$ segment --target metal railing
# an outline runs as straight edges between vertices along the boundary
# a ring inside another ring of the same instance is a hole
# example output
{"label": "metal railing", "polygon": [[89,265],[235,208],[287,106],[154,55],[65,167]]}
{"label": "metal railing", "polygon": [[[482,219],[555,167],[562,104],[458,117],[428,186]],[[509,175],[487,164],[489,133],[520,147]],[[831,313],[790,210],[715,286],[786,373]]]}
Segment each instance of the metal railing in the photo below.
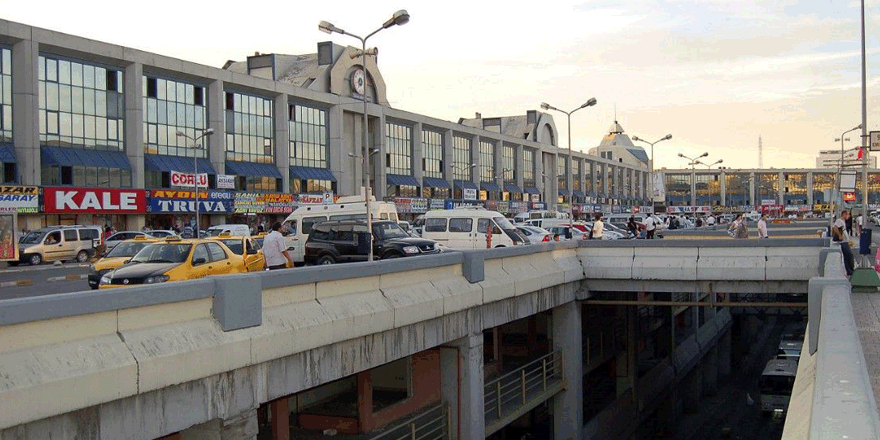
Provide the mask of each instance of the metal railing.
{"label": "metal railing", "polygon": [[449,430],[448,407],[445,405],[439,405],[410,419],[386,429],[381,433],[369,438],[369,440],[442,440],[449,439]]}
{"label": "metal railing", "polygon": [[486,420],[499,419],[523,406],[562,380],[562,351],[554,351],[530,362],[517,369],[484,384],[484,414]]}

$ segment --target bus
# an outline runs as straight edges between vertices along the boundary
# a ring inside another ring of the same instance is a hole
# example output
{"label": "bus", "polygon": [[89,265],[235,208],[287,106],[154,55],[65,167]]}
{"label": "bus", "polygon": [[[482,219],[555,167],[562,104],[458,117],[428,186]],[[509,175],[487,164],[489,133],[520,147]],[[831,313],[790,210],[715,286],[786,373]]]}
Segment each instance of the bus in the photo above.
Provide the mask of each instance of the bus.
{"label": "bus", "polygon": [[791,359],[771,359],[766,365],[759,382],[761,406],[762,411],[767,412],[787,412],[788,407],[797,371],[797,362]]}

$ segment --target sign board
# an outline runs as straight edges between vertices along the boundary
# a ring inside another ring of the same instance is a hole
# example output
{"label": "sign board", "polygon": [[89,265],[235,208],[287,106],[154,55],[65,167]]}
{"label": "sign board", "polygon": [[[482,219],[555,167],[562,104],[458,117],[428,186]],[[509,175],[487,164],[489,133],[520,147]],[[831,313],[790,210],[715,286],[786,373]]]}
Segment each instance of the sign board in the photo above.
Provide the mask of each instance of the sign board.
{"label": "sign board", "polygon": [[128,214],[146,213],[147,204],[144,190],[126,189],[104,189],[92,188],[88,189],[74,188],[44,188],[44,211],[51,214],[60,213],[77,213],[81,214],[92,213]]}
{"label": "sign board", "polygon": [[762,199],[761,202],[761,206],[768,206],[777,204],[775,199]]}
{"label": "sign board", "polygon": [[653,199],[656,201],[661,201],[665,200],[666,196],[664,177],[664,173],[662,171],[654,172],[653,179]]}
{"label": "sign board", "polygon": [[841,178],[840,185],[840,192],[854,192],[856,184],[856,172],[853,170],[846,170],[841,173],[840,178]]}
{"label": "sign board", "polygon": [[281,213],[288,214],[292,212],[294,208],[293,194],[283,193],[240,193],[234,193],[234,203],[233,208],[235,213]]}
{"label": "sign board", "polygon": [[870,131],[869,134],[869,151],[880,151],[880,131]]}
{"label": "sign board", "polygon": [[17,233],[18,229],[17,218],[17,213],[13,211],[11,212],[4,212],[0,213],[0,261],[17,261],[19,256],[18,249],[18,241]]}
{"label": "sign board", "polygon": [[[184,173],[176,171],[170,171],[170,180],[171,186],[180,187],[194,187],[195,183],[195,178],[193,174],[189,173]],[[205,173],[201,173],[197,175],[198,181],[198,188],[208,188],[208,175]]]}
{"label": "sign board", "polygon": [[857,199],[856,198],[855,192],[844,192],[843,194],[843,198],[845,202],[853,202]]}
{"label": "sign board", "polygon": [[335,200],[333,192],[324,192],[322,195],[322,203],[325,204],[334,204]]}
{"label": "sign board", "polygon": [[540,194],[531,194],[531,202],[534,203],[539,203],[540,201]]}
{"label": "sign board", "polygon": [[39,213],[39,203],[38,199],[39,191],[39,187],[23,186],[0,186],[0,212]]}
{"label": "sign board", "polygon": [[217,174],[216,177],[216,185],[218,189],[235,189],[235,175],[225,175]]}
{"label": "sign board", "polygon": [[[150,190],[149,209],[150,213],[194,213],[196,209],[195,200],[195,193],[192,191],[170,190]],[[215,213],[220,214],[233,212],[232,208],[234,198],[232,193],[221,191],[199,191],[198,196],[198,211],[201,213]]]}
{"label": "sign board", "polygon": [[472,188],[463,188],[462,192],[464,201],[465,200],[476,200],[477,198],[477,190]]}
{"label": "sign board", "polygon": [[398,213],[423,213],[428,211],[428,199],[422,198],[395,198],[394,201],[396,209]]}

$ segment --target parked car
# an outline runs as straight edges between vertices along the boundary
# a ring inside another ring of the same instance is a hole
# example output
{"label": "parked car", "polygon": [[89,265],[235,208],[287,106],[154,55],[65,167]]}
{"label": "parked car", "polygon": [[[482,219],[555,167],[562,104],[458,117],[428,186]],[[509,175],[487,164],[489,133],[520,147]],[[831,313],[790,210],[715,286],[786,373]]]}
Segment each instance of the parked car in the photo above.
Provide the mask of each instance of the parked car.
{"label": "parked car", "polygon": [[205,276],[248,272],[242,257],[236,255],[220,242],[212,239],[183,239],[176,236],[172,236],[147,246],[137,253],[129,262],[115,270],[101,276],[99,289],[116,288],[142,284],[150,284],[197,279]]}
{"label": "parked car", "polygon": [[528,242],[528,244],[534,244],[544,242],[548,242],[552,240],[550,231],[534,226],[530,226],[520,223],[518,223],[516,227],[520,234],[524,236]]}
{"label": "parked car", "polygon": [[[212,237],[218,236],[224,233],[227,233],[233,236],[247,236],[251,235],[249,226],[245,224],[222,224],[209,227],[207,230],[207,236]],[[202,236],[202,232],[200,231],[200,236]]]}
{"label": "parked car", "polygon": [[148,230],[150,231],[145,231],[147,234],[153,237],[158,238],[164,238],[168,236],[174,235],[178,235],[175,231],[169,230]]}
{"label": "parked car", "polygon": [[[568,235],[569,226],[553,226],[548,230],[551,235],[551,240],[555,240],[555,236],[559,236],[560,241],[567,239]],[[573,240],[580,240],[588,238],[589,231],[585,232],[580,229],[576,227],[571,228]]]}
{"label": "parked car", "polygon": [[98,289],[101,277],[125,264],[141,250],[148,245],[160,241],[158,239],[147,236],[138,236],[131,240],[127,240],[120,243],[111,250],[102,258],[90,266],[87,278],[89,287],[93,289]]}
{"label": "parked car", "polygon": [[[313,226],[306,243],[304,259],[307,264],[330,264],[341,262],[367,261],[369,250],[369,239],[366,220],[342,220],[321,222]],[[373,255],[379,259],[385,259],[435,254],[442,252],[436,241],[426,239],[411,237],[394,221],[380,221],[372,222],[373,242]]]}
{"label": "parked car", "polygon": [[[19,261],[34,265],[38,265],[44,262],[74,260],[78,262],[85,262],[95,254],[95,248],[101,244],[101,227],[95,226],[72,225],[70,226],[56,226],[31,230],[19,239]],[[11,262],[13,266],[18,262]]]}
{"label": "parked car", "polygon": [[151,236],[152,234],[146,232],[136,231],[121,231],[113,234],[106,238],[105,242],[108,253],[111,250],[117,245],[122,242],[127,240],[131,240],[137,237],[142,237]]}
{"label": "parked car", "polygon": [[259,244],[250,236],[233,236],[228,233],[222,233],[216,237],[211,237],[212,240],[216,240],[223,243],[227,247],[234,253],[243,258],[249,272],[256,271],[261,271],[265,269],[265,260],[261,244]]}

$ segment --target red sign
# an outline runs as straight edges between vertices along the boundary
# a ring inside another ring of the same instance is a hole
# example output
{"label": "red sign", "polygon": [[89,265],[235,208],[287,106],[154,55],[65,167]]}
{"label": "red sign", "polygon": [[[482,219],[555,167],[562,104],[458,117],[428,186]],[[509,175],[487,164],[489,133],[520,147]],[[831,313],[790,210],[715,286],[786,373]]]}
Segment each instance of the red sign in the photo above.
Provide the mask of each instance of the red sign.
{"label": "red sign", "polygon": [[845,192],[843,193],[844,199],[844,201],[849,202],[853,202],[856,200],[856,196],[854,192]]}
{"label": "red sign", "polygon": [[[189,174],[176,171],[171,171],[170,174],[171,185],[179,187],[193,187],[195,183],[195,179],[193,174]],[[208,188],[208,177],[207,173],[197,174],[198,178],[198,186],[201,188]]]}
{"label": "red sign", "polygon": [[77,188],[44,188],[44,207],[46,213],[97,213],[134,214],[146,212],[146,198],[144,190],[126,189],[101,189],[93,188],[89,189]]}

